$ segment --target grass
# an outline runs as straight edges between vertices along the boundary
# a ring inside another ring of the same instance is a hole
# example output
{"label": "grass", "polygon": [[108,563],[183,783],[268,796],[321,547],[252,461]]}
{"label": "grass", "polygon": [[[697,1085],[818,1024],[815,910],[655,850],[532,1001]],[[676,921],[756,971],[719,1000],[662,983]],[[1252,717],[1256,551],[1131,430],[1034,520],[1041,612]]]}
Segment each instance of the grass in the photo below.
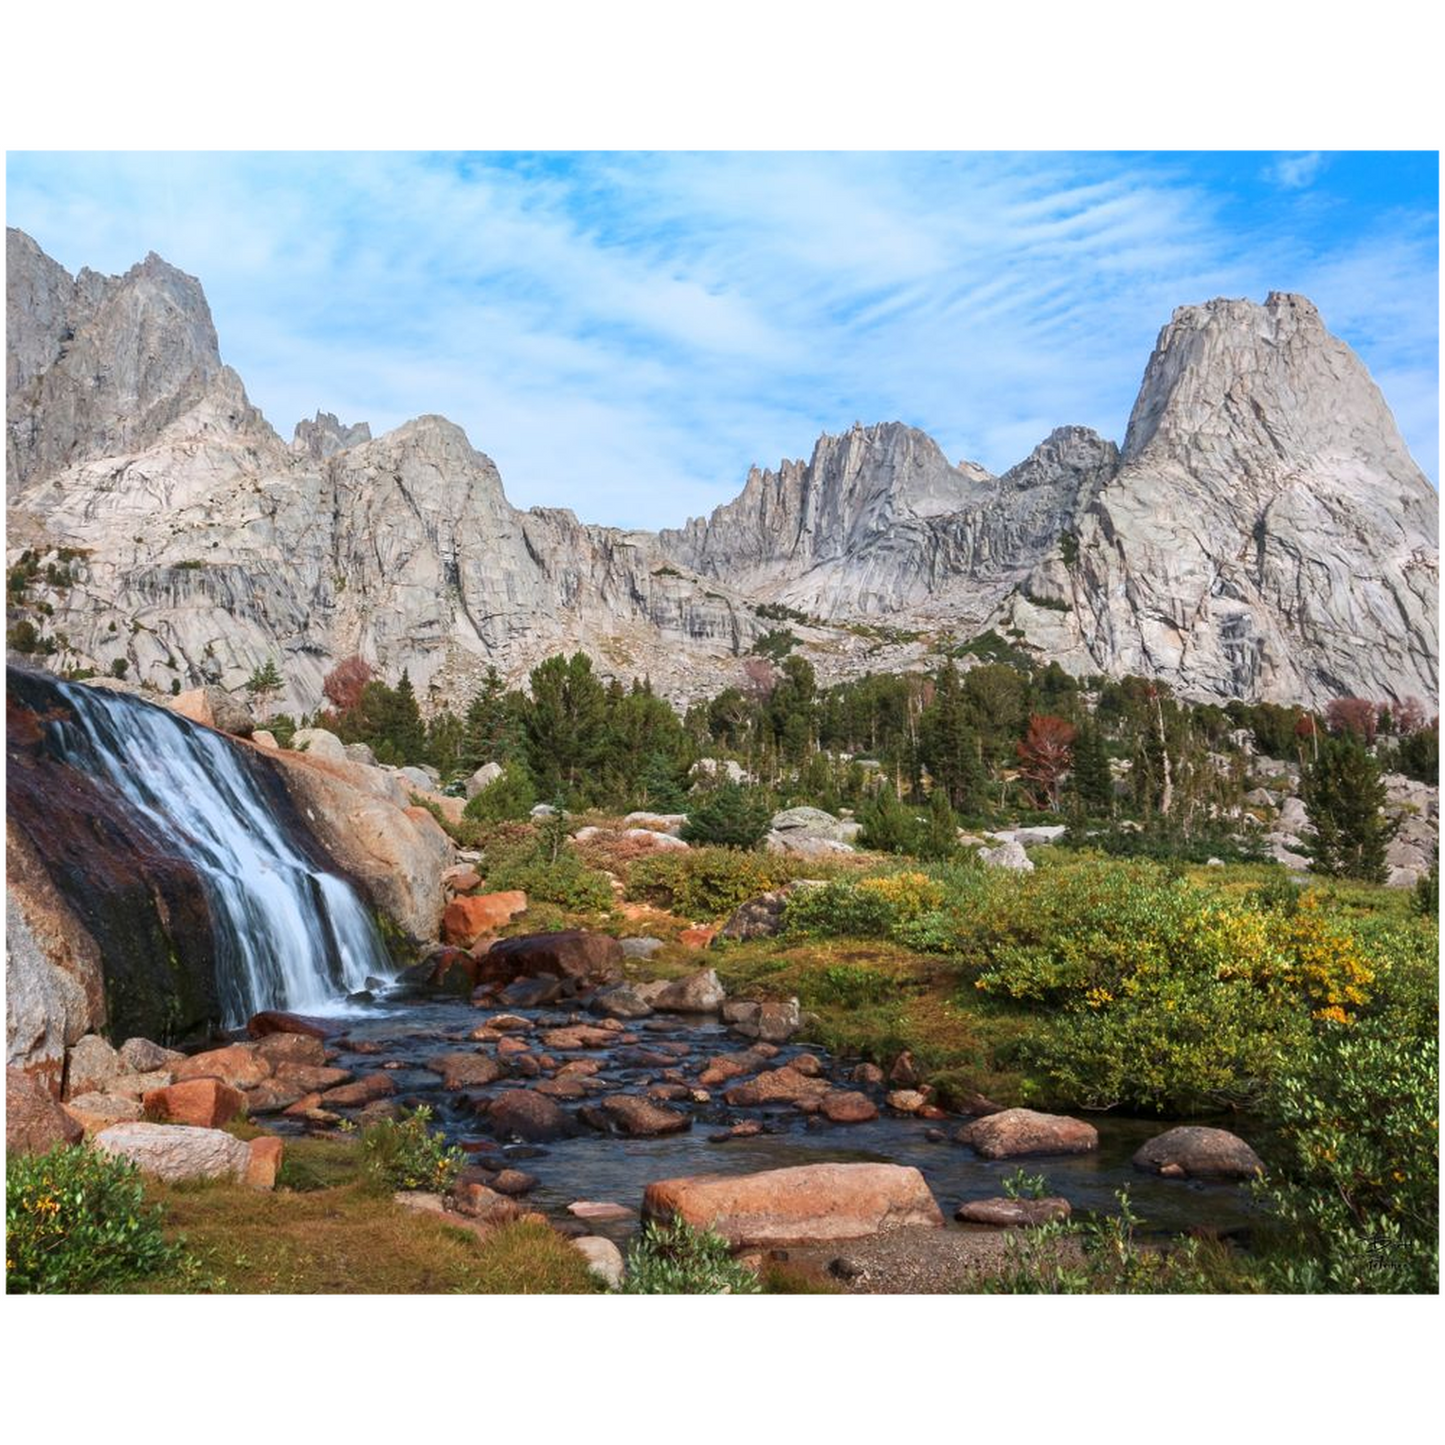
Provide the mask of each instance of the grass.
{"label": "grass", "polygon": [[165,1209],[167,1237],[183,1236],[194,1264],[146,1282],[145,1292],[349,1294],[486,1293],[490,1294],[593,1293],[600,1289],[577,1250],[543,1222],[522,1220],[504,1227],[483,1242],[470,1230],[398,1206],[364,1177],[358,1144],[335,1140],[289,1140],[277,1190],[264,1194],[233,1183],[147,1184],[147,1196]]}

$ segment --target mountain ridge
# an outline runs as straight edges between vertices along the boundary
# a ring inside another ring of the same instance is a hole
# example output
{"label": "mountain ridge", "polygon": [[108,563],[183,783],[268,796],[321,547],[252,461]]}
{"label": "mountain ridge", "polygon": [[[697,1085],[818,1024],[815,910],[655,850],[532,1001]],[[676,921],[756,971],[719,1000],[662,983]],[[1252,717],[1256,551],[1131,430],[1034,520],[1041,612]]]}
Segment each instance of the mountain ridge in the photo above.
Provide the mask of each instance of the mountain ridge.
{"label": "mountain ridge", "polygon": [[583,647],[616,675],[646,674],[679,702],[739,678],[742,659],[780,606],[811,620],[800,640],[825,681],[891,666],[913,667],[991,628],[1080,674],[1144,672],[1195,696],[1320,702],[1342,691],[1385,697],[1436,694],[1438,499],[1412,460],[1369,373],[1305,298],[1276,292],[1263,303],[1222,299],[1176,309],[1149,359],[1122,448],[1084,427],[1059,427],[1003,475],[949,460],[928,434],[895,421],[820,436],[809,458],[751,470],[737,498],[682,526],[654,533],[584,524],[563,508],[513,508],[494,463],[445,417],[421,416],[378,437],[319,410],[284,444],[223,362],[201,283],[152,254],[122,277],[70,276],[24,234],[7,232],[7,451],[13,562],[20,545],[90,547],[74,587],[44,598],[66,643],[59,666],[126,667],[158,688],[206,679],[239,686],[257,663],[279,654],[294,707],[314,707],[328,667],[358,652],[394,679],[406,666],[426,697],[469,687],[490,662],[515,677],[550,651]]}

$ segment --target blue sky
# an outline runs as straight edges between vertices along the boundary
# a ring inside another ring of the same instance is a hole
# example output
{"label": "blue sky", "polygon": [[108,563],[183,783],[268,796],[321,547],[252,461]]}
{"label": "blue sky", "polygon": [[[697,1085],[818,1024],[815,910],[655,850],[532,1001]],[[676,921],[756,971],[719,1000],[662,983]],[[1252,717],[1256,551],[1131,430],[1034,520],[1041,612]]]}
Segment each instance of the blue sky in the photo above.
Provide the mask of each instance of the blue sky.
{"label": "blue sky", "polygon": [[1028,153],[168,154],[9,153],[6,215],[68,268],[121,272],[152,249],[204,281],[226,358],[282,435],[319,407],[382,431],[424,411],[447,414],[496,460],[515,504],[571,506],[584,520],[630,526],[674,525],[735,496],[750,464],[808,455],[819,432],[898,418],[932,433],[950,456],[1005,470],[1059,424],[1083,423],[1119,441],[1155,336],[1177,304],[1280,290],[1303,291],[1369,365],[1422,469],[1438,479],[1438,161],[1435,153]]}

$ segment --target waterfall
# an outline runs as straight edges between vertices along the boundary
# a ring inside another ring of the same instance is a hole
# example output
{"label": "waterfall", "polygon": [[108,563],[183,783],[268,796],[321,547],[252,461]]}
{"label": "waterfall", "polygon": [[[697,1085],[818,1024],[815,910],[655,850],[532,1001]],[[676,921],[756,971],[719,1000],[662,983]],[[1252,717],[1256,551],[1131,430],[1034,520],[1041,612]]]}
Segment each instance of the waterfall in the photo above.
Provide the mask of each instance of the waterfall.
{"label": "waterfall", "polygon": [[369,913],[347,881],[319,867],[286,832],[234,744],[212,730],[183,721],[163,708],[115,692],[62,684],[58,687],[73,715],[54,724],[59,754],[72,764],[108,782],[145,821],[159,850],[190,862],[203,882],[212,919],[215,974],[225,1024],[237,1027],[257,1011],[276,1008],[331,1014],[344,1008],[346,994],[363,988],[368,975],[390,976],[392,967]]}

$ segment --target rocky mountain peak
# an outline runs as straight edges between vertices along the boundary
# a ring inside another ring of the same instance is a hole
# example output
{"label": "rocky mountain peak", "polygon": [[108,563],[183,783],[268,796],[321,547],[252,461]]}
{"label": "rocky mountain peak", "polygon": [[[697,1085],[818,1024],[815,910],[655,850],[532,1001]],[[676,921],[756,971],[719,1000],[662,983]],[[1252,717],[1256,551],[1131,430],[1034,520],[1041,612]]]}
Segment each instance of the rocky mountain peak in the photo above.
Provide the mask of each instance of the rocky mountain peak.
{"label": "rocky mountain peak", "polygon": [[1263,304],[1228,298],[1179,308],[1160,333],[1129,422],[1123,452],[1125,465],[1180,465],[1193,474],[1220,474],[1232,478],[1243,493],[1258,492],[1261,503],[1273,488],[1311,463],[1351,461],[1417,488],[1429,486],[1410,456],[1387,405],[1358,356],[1342,341],[1330,334],[1312,301],[1295,293],[1271,292]]}
{"label": "rocky mountain peak", "polygon": [[343,425],[334,414],[318,410],[313,419],[304,419],[297,423],[292,440],[292,450],[307,455],[316,461],[322,461],[338,452],[373,439],[367,422]]}
{"label": "rocky mountain peak", "polygon": [[1057,428],[1020,463],[1003,474],[999,481],[1002,488],[1022,491],[1042,486],[1057,487],[1062,479],[1071,482],[1076,493],[1084,480],[1100,486],[1117,470],[1119,455],[1117,446],[1086,426],[1065,426]]}
{"label": "rocky mountain peak", "polygon": [[153,254],[118,278],[84,270],[73,280],[23,232],[7,232],[7,462],[12,487],[53,474],[88,458],[138,450],[155,442],[167,427],[198,404],[217,383],[229,387],[211,314],[200,282]]}

